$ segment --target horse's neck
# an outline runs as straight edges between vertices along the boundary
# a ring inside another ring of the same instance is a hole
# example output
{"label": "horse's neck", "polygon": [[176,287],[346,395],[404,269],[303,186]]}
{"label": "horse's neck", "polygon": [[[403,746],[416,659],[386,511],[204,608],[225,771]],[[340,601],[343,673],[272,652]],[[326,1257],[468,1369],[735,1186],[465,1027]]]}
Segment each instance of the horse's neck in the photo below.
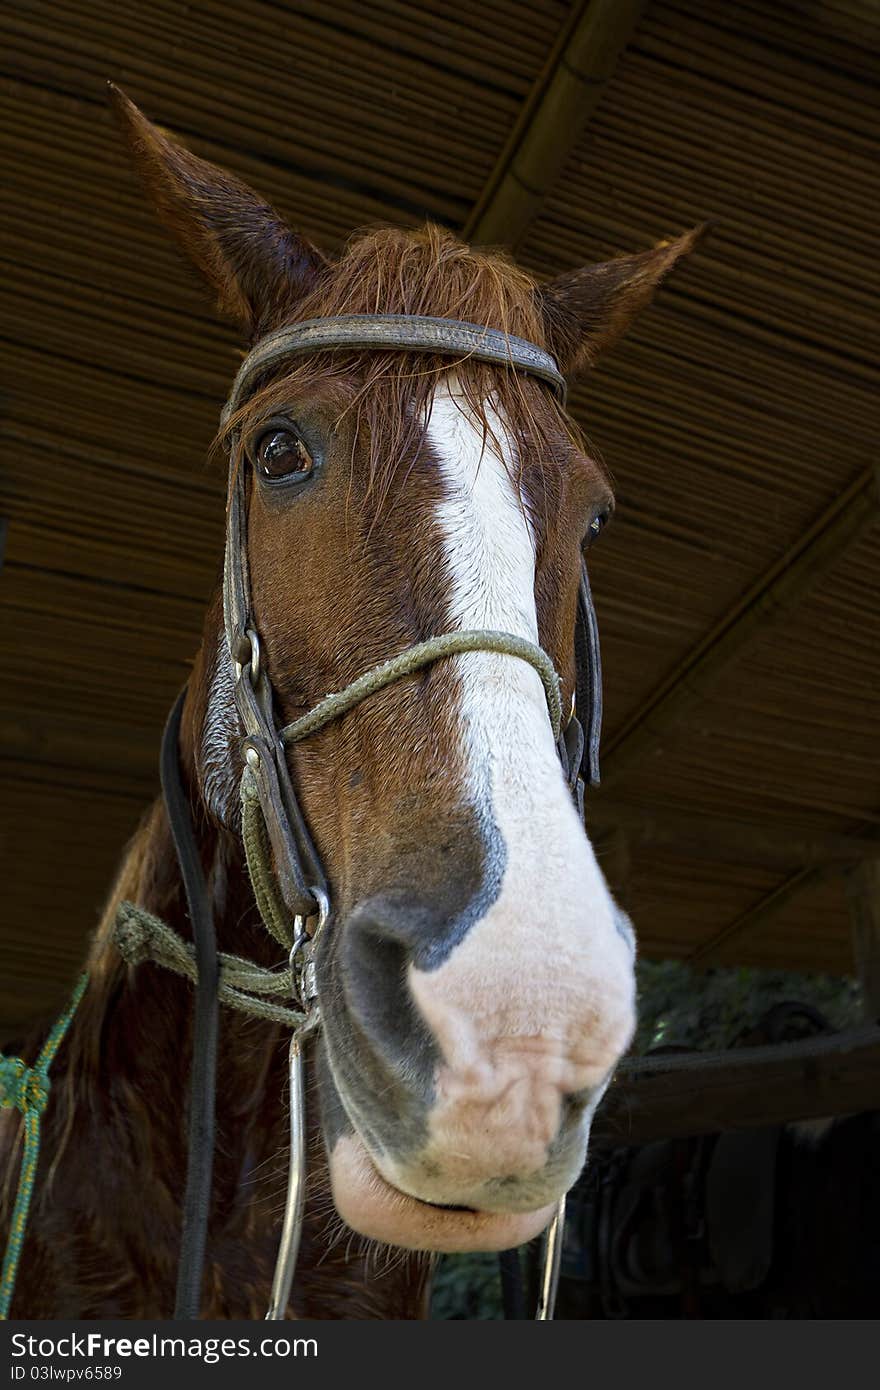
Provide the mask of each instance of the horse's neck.
{"label": "horse's neck", "polygon": [[[83,1074],[100,1089],[110,1074],[120,1076],[151,1108],[159,1104],[149,1123],[174,1135],[173,1148],[181,1150],[192,1052],[193,986],[152,962],[132,970],[121,962],[111,937],[118,904],[127,897],[158,917],[185,939],[191,935],[184,891],[162,802],[156,803],[130,847],[96,940],[90,963],[89,997],[100,1016],[101,1056],[94,1054],[95,1026],[85,1015],[77,1020],[77,1043],[84,1041],[92,1057]],[[284,1072],[285,1038],[281,1029],[270,1024],[261,1026],[223,1010],[218,1057],[218,1177],[222,1179],[229,1160],[246,1148],[251,1127],[259,1122],[263,1129],[283,1131],[281,1088]],[[263,931],[234,841],[201,821],[200,830],[202,857],[219,946],[267,964],[278,964],[279,950]]]}
{"label": "horse's neck", "polygon": [[[45,1121],[40,1177],[17,1298],[29,1315],[56,1315],[56,1296],[78,1315],[167,1316],[171,1310],[180,1236],[180,1209],[186,1169],[187,1100],[192,1046],[192,986],[151,962],[130,970],[113,945],[112,928],[119,902],[128,898],[160,917],[183,936],[189,935],[184,898],[163,806],[155,805],[128,849],[91,952],[88,987],[53,1068],[51,1100]],[[272,1159],[282,1168],[285,1140],[283,1111],[284,1039],[277,1027],[223,1013],[218,1064],[217,1133],[210,1260],[225,1261],[215,1253],[215,1233],[233,1248],[238,1237],[254,1243],[252,1282],[261,1287],[270,1270],[270,1232],[261,1240],[260,1224],[249,1211],[256,1201],[277,1206],[284,1174],[272,1173]],[[218,937],[228,939],[233,921],[241,920],[240,949],[246,955],[253,930],[237,867],[218,836],[202,827],[203,858],[218,917]],[[218,1273],[206,1287],[218,1316],[229,1314]],[[239,1316],[264,1314],[252,1287]],[[74,1258],[58,1268],[52,1250],[59,1241]],[[79,1265],[103,1270],[100,1288],[80,1273]],[[32,1273],[39,1274],[37,1293],[30,1287]]]}
{"label": "horse's neck", "polygon": [[[192,1048],[192,986],[151,962],[130,970],[112,945],[112,926],[119,902],[129,898],[188,936],[185,901],[163,806],[157,802],[131,844],[94,943],[89,964],[90,982],[55,1068],[51,1103],[44,1128],[44,1159],[16,1301],[27,1316],[168,1316],[171,1310],[180,1240],[180,1214],[186,1167],[186,1104]],[[217,1127],[211,1223],[205,1285],[206,1312],[215,1317],[261,1317],[265,1314],[285,1192],[287,1137],[284,1110],[287,1039],[280,1027],[223,1010],[218,1061]],[[381,1277],[367,1276],[366,1258],[353,1253],[333,1218],[314,1102],[308,1104],[311,1141],[308,1198],[295,1305],[301,1317],[419,1317],[424,1277],[414,1260]],[[204,863],[222,947],[273,964],[279,951],[260,926],[234,840],[200,820]]]}

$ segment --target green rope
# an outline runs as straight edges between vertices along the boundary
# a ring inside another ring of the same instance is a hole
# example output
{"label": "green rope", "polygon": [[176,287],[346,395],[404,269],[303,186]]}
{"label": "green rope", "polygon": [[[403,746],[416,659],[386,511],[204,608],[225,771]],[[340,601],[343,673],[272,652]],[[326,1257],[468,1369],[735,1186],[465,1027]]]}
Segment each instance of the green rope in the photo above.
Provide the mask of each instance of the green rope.
{"label": "green rope", "polygon": [[298,742],[345,714],[370,695],[403,677],[444,657],[472,652],[489,652],[513,656],[527,662],[538,672],[544,687],[554,738],[559,739],[562,715],[559,677],[548,655],[534,643],[510,633],[475,630],[467,630],[443,634],[414,645],[387,661],[369,670],[340,692],[329,694],[308,712],[281,730],[280,737],[286,744]]}
{"label": "green rope", "polygon": [[271,867],[271,847],[255,780],[250,768],[246,766],[241,784],[242,836],[248,870],[257,905],[264,924],[272,936],[289,952],[293,942],[289,913],[277,887]]}
{"label": "green rope", "polygon": [[39,1157],[41,1126],[41,1117],[47,1106],[50,1088],[49,1069],[59,1049],[88,983],[88,974],[80,976],[67,1008],[54,1024],[33,1066],[29,1067],[21,1058],[0,1056],[0,1109],[17,1108],[23,1116],[24,1139],[22,1160],[16,1197],[0,1279],[0,1320],[7,1320],[14,1291],[19,1261],[23,1245]]}
{"label": "green rope", "polygon": [[[241,957],[221,952],[218,957],[220,965],[219,996],[221,1003],[247,1015],[263,1018],[295,1029],[305,1021],[306,1015],[301,1011],[272,1002],[273,997],[291,998],[293,990],[289,966],[274,970],[259,966]],[[115,944],[126,961],[133,967],[148,960],[167,968],[195,983],[198,979],[194,947],[159,918],[130,902],[122,902],[118,908],[113,931]]]}

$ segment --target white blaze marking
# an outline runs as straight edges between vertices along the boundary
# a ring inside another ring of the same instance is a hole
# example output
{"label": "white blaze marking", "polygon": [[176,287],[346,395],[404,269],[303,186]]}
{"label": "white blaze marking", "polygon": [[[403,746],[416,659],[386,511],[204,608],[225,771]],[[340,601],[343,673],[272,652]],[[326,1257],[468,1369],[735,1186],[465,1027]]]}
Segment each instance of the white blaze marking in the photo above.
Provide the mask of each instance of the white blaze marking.
{"label": "white blaze marking", "polygon": [[[559,1120],[561,1094],[599,1085],[628,1042],[633,1022],[632,953],[615,928],[615,909],[564,782],[539,675],[525,662],[506,655],[475,653],[456,657],[460,682],[460,724],[467,770],[465,797],[503,839],[506,858],[499,895],[439,968],[409,971],[412,994],[437,1039],[444,1059],[431,1118],[432,1147],[444,1171],[439,1200],[456,1185],[455,1149],[463,1159],[456,1178],[466,1186],[480,1174],[541,1168]],[[438,511],[450,582],[449,628],[503,630],[537,642],[534,536],[509,470],[472,418],[451,377],[436,391],[428,437],[442,468],[446,495]],[[506,451],[504,422],[488,411],[495,436]]]}
{"label": "white blaze marking", "polygon": [[[579,900],[580,916],[594,904],[614,935],[610,898],[563,779],[540,676],[527,662],[505,655],[477,652],[457,658],[461,687],[461,719],[474,804],[485,803],[504,838],[509,861],[505,878],[514,876],[523,890],[534,886],[535,897],[518,901],[518,914],[536,919],[549,892],[564,894],[572,865],[581,890],[589,884],[590,901]],[[481,427],[467,416],[464,399],[456,393],[454,376],[436,390],[428,437],[441,463],[447,493],[438,515],[451,584],[448,602],[451,629],[502,630],[539,643],[535,594],[535,546],[532,528],[512,479],[516,460],[499,458],[489,437],[484,450]],[[505,425],[490,408],[486,411],[496,439],[507,450]]]}

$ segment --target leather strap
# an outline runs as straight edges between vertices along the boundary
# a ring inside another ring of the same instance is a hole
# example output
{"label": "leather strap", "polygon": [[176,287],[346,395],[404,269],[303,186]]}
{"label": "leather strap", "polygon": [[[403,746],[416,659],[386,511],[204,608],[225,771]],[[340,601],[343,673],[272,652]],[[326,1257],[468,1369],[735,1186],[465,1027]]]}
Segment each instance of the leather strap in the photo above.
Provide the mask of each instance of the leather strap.
{"label": "leather strap", "polygon": [[585,561],[582,565],[575,639],[576,673],[576,706],[579,717],[584,723],[585,752],[586,764],[585,769],[587,784],[594,787],[600,784],[600,762],[599,758],[603,708],[602,672],[598,625]]}
{"label": "leather strap", "polygon": [[233,660],[240,663],[250,657],[249,643],[242,649],[242,641],[253,624],[250,609],[250,587],[247,554],[246,513],[247,514],[242,463],[231,481],[227,512],[227,524],[223,579],[223,603],[225,628],[228,647]]}
{"label": "leather strap", "polygon": [[480,325],[440,317],[399,315],[343,315],[307,320],[278,330],[262,339],[241,363],[222,416],[223,426],[239,407],[259,375],[287,358],[327,350],[343,351],[387,349],[465,357],[520,369],[550,385],[564,405],[566,395],[566,382],[551,354],[522,338]]}
{"label": "leather strap", "polygon": [[309,917],[319,909],[311,888],[327,889],[324,872],[294,791],[275,714],[272,688],[259,654],[259,646],[250,609],[244,483],[241,471],[233,478],[228,514],[223,590],[225,627],[229,651],[236,668],[234,699],[245,733],[244,755],[248,757],[263,815],[273,848],[279,886],[291,916]]}
{"label": "leather strap", "polygon": [[183,1230],[174,1316],[177,1321],[199,1318],[206,1243],[212,1191],[220,976],[213,916],[185,786],[180,772],[179,739],[182,712],[186,694],[183,690],[170,713],[163,736],[160,760],[160,775],[171,833],[183,882],[194,940],[197,977],[192,1061],[190,1075],[188,1161],[183,1210]]}

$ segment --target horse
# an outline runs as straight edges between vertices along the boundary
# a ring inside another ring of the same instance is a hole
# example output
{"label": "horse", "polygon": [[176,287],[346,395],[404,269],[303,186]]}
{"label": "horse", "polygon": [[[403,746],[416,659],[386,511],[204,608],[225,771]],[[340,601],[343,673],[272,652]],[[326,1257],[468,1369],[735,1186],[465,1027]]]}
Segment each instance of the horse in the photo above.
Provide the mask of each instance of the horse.
{"label": "horse", "polygon": [[[322,1028],[306,1045],[308,1185],[296,1284],[284,1311],[299,1318],[421,1318],[425,1313],[436,1252],[510,1249],[540,1235],[585,1162],[591,1115],[634,1028],[634,938],[608,889],[565,780],[536,655],[521,661],[508,650],[452,650],[380,689],[286,750],[289,775],[326,880],[329,917],[313,957]],[[353,345],[270,360],[220,431],[244,508],[243,543],[260,661],[279,719],[291,722],[384,661],[440,635],[500,631],[553,662],[563,711],[575,708],[573,643],[583,551],[613,511],[611,484],[554,391],[513,357]],[[169,1317],[181,1238],[189,1062],[193,1050],[192,983],[149,960],[131,964],[114,934],[121,903],[132,903],[189,942],[192,926],[165,800],[150,806],[126,851],[87,959],[87,987],[53,1067],[51,1100],[12,1312],[31,1318]],[[700,229],[540,284],[500,251],[468,247],[439,225],[366,230],[336,256],[324,255],[238,178],[193,154],[114,88],[110,100],[153,205],[251,348],[300,323],[374,315],[447,320],[521,341],[561,379],[586,374],[695,242]],[[224,1010],[217,1057],[216,1145],[199,1313],[206,1318],[262,1318],[269,1299],[288,1152],[285,1025]],[[186,686],[175,750],[219,947],[269,970],[279,965],[279,945],[265,932],[245,863],[240,785],[248,756],[236,693],[243,661],[226,640],[222,583],[207,609],[202,641]],[[21,1139],[7,1109],[0,1148],[12,1169]]]}

